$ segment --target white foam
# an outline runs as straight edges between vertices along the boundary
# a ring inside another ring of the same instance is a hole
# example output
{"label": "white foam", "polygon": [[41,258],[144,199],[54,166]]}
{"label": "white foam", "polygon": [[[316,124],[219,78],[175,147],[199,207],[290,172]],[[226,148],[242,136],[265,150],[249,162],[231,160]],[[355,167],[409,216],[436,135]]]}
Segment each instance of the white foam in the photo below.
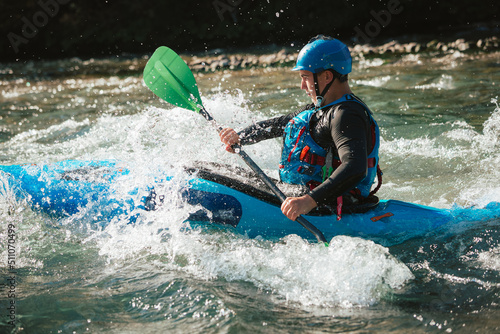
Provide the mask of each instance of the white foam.
{"label": "white foam", "polygon": [[358,70],[365,69],[369,68],[382,66],[384,64],[384,60],[380,58],[367,59],[363,57],[358,57],[357,62],[357,64]]}
{"label": "white foam", "polygon": [[360,85],[375,87],[382,87],[391,80],[391,76],[387,75],[388,76],[383,76],[370,79],[360,80],[354,80],[355,84]]}
{"label": "white foam", "polygon": [[500,247],[496,247],[487,251],[484,251],[479,253],[477,258],[477,262],[480,266],[486,270],[493,270],[500,271]]}
{"label": "white foam", "polygon": [[[130,226],[119,231],[115,226],[105,231],[110,237],[102,240],[100,254],[109,258],[110,265],[148,255],[162,255],[161,265],[167,270],[180,270],[204,280],[246,281],[253,284],[259,288],[273,293],[284,302],[295,304],[300,307],[313,305],[325,307],[355,307],[372,305],[378,302],[388,294],[404,286],[413,276],[409,269],[389,253],[387,249],[372,242],[357,238],[339,237],[333,238],[329,247],[319,244],[311,244],[294,235],[285,238],[281,244],[255,239],[248,239],[228,232],[202,233],[196,231],[186,234],[175,231],[180,225],[173,220],[183,217],[180,211],[166,209],[161,224],[156,221],[148,225]],[[160,224],[163,228],[169,228],[168,237],[155,233]]]}
{"label": "white foam", "polygon": [[427,84],[415,85],[414,89],[420,89],[425,90],[429,89],[446,90],[450,90],[454,89],[454,80],[452,76],[447,74],[443,74],[433,82]]}

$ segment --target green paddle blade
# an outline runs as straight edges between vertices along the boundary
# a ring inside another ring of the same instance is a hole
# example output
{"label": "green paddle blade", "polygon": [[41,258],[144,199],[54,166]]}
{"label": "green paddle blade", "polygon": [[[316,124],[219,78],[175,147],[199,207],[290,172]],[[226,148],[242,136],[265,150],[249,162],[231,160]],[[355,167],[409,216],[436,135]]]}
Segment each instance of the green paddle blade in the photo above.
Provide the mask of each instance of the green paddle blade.
{"label": "green paddle blade", "polygon": [[196,81],[190,69],[181,57],[168,47],[160,46],[153,54],[146,65],[144,70],[143,77],[146,86],[156,95],[165,101],[180,107],[199,112],[203,107]]}

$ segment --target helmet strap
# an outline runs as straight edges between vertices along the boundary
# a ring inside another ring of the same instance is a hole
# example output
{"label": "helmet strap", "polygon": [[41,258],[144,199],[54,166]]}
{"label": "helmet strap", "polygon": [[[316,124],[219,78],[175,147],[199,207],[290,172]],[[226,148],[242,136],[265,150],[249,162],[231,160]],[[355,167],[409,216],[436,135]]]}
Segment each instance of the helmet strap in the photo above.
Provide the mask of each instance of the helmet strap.
{"label": "helmet strap", "polygon": [[322,92],[320,94],[318,79],[317,73],[313,73],[313,77],[314,81],[316,96],[316,106],[315,104],[316,109],[321,107],[324,97],[324,96],[327,92],[333,83],[335,79],[335,76],[332,80],[332,81],[327,84],[326,85]]}

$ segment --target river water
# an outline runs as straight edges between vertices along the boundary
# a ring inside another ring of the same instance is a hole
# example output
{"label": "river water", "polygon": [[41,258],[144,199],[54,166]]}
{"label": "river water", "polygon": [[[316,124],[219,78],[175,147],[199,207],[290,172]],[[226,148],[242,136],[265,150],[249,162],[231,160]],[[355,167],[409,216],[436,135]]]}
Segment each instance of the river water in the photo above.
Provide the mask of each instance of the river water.
{"label": "river water", "polygon": [[[189,214],[190,207],[167,207],[146,214],[137,224],[128,225],[117,217],[104,229],[89,228],[91,217],[77,215],[57,220],[33,211],[25,200],[16,199],[1,175],[3,185],[0,198],[0,285],[0,333],[116,333],[161,332],[190,333],[323,333],[327,332],[372,333],[470,332],[491,333],[500,331],[500,234],[499,219],[459,226],[451,232],[430,235],[387,248],[368,240],[344,236],[334,237],[329,248],[291,236],[277,242],[250,238],[227,231],[184,231],[180,227]],[[225,152],[215,132],[200,115],[161,102],[143,85],[141,73],[147,58],[73,59],[0,65],[0,164],[48,163],[69,159],[89,160],[114,159],[127,162],[134,170],[129,183],[146,184],[148,170],[186,165],[199,161],[212,161],[244,166],[237,156]],[[500,111],[496,99],[500,92],[500,53],[446,53],[356,57],[351,80],[353,91],[370,105],[381,128],[381,164],[385,181],[378,195],[438,207],[482,205],[500,200]],[[299,88],[299,76],[286,67],[195,74],[206,107],[220,124],[241,128],[257,120],[293,110],[309,100]],[[247,152],[269,175],[275,176],[281,146],[278,140],[247,147]],[[15,229],[15,266],[8,266],[9,223]],[[14,270],[16,286],[8,288]],[[15,312],[7,308],[15,301]],[[15,316],[15,328],[8,322]],[[8,298],[9,288],[16,295]]]}

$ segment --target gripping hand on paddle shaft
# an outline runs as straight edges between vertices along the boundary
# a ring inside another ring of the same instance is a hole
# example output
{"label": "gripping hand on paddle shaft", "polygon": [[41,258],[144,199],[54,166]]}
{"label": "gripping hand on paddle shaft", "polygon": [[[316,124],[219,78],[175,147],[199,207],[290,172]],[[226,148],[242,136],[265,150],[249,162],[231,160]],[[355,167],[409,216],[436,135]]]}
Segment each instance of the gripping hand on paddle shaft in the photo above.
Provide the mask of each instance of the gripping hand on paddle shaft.
{"label": "gripping hand on paddle shaft", "polygon": [[239,136],[234,129],[230,128],[225,128],[220,131],[219,135],[221,140],[226,146],[226,151],[230,152],[231,153],[235,153],[234,149],[232,147],[233,145],[238,144],[240,143],[240,139]]}
{"label": "gripping hand on paddle shaft", "polygon": [[306,194],[300,197],[287,197],[285,201],[282,203],[281,208],[282,211],[285,216],[295,222],[298,216],[309,213],[313,208],[317,207],[317,203],[311,196]]}

